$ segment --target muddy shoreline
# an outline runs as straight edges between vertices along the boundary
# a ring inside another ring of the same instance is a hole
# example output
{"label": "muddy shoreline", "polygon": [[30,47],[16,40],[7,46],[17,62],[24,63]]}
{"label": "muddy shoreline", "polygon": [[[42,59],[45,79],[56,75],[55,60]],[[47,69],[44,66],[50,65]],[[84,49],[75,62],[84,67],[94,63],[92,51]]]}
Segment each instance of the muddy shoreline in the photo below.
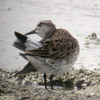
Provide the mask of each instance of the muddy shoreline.
{"label": "muddy shoreline", "polygon": [[7,72],[1,69],[0,70],[0,98],[2,97],[9,98],[12,100],[99,100],[100,98],[100,72],[99,68],[98,70],[91,71],[83,69],[77,70],[73,69],[68,73],[61,76],[55,76],[53,80],[54,88],[54,90],[51,90],[49,86],[49,79],[48,82],[48,88],[47,90],[45,89],[44,88],[42,75],[38,73],[30,73],[26,75],[21,75],[15,78],[15,77],[12,76],[17,72]]}

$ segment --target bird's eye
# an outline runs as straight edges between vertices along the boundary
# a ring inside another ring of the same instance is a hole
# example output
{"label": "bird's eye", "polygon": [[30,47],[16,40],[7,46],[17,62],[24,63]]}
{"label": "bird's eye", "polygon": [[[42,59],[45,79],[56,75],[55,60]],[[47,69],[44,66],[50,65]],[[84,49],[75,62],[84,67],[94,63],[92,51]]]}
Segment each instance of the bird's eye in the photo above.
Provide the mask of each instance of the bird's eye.
{"label": "bird's eye", "polygon": [[38,26],[42,26],[43,24],[44,23],[39,23]]}

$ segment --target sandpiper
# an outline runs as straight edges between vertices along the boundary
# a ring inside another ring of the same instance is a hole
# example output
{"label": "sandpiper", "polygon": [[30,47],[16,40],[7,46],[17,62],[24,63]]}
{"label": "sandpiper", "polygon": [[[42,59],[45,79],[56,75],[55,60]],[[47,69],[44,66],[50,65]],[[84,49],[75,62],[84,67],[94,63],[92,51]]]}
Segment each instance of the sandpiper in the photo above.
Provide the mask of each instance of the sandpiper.
{"label": "sandpiper", "polygon": [[24,74],[28,73],[32,71],[38,71],[42,73],[44,73],[44,77],[45,89],[47,89],[46,73],[47,75],[48,73],[51,75],[50,78],[51,89],[53,89],[53,86],[52,81],[53,75],[56,75],[63,74],[69,71],[69,70],[75,63],[78,57],[79,53],[79,44],[77,40],[66,30],[61,28],[62,29],[57,29],[55,25],[49,20],[43,20],[45,21],[40,21],[35,29],[30,32],[25,34],[26,35],[20,34],[22,33],[15,32],[15,37],[16,35],[17,39],[14,43],[13,45],[17,48],[25,52],[19,54],[28,61],[28,63],[20,72],[16,73],[16,75],[15,76],[19,74]]}

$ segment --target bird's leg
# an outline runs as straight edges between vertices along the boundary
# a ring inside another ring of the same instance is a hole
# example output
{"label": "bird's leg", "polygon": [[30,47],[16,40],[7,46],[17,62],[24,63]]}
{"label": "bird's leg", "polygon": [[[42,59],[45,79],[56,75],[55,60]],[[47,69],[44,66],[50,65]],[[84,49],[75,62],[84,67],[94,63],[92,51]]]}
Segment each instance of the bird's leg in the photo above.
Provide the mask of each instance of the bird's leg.
{"label": "bird's leg", "polygon": [[47,78],[46,73],[44,73],[44,77],[43,75],[44,79],[45,89],[47,89],[47,85],[46,76]]}
{"label": "bird's leg", "polygon": [[53,85],[52,80],[54,75],[51,75],[50,78],[50,84],[52,91],[53,89]]}

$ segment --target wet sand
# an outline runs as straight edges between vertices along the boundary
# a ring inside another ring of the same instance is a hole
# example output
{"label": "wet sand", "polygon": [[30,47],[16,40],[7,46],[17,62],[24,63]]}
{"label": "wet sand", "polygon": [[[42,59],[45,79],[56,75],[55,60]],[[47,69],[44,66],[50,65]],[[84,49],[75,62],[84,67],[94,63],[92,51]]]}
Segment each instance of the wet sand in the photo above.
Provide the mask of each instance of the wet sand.
{"label": "wet sand", "polygon": [[[61,76],[55,76],[53,80],[54,87],[54,91],[53,89],[52,91],[48,85],[48,89],[44,89],[43,80],[42,75],[38,73],[30,73],[26,75],[22,75],[15,78],[12,76],[17,72],[7,72],[0,69],[0,98],[3,97],[11,98],[11,100],[100,100],[100,70],[89,71],[84,69],[77,70],[73,69],[66,74]],[[14,80],[13,82],[10,80]],[[49,85],[49,80],[48,83]]]}

